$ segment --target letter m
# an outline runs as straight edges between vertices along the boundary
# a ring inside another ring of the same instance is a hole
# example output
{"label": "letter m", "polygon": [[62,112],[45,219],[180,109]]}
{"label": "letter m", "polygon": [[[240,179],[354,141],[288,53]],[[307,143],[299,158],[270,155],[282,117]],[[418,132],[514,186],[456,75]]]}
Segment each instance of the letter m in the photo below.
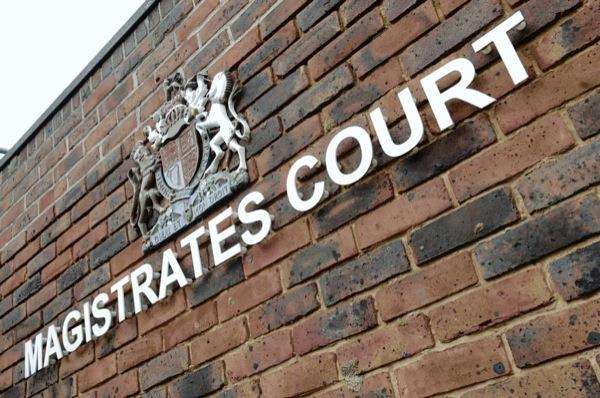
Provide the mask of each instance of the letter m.
{"label": "letter m", "polygon": [[34,374],[42,368],[43,358],[43,340],[41,332],[40,334],[36,335],[34,344],[30,339],[25,344],[25,378],[27,378]]}

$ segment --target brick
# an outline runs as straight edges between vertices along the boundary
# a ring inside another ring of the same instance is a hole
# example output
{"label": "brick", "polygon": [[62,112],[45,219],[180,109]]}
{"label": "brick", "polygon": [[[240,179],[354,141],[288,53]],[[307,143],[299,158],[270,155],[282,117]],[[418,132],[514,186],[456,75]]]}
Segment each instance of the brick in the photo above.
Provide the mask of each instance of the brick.
{"label": "brick", "polygon": [[302,10],[298,14],[296,18],[296,22],[299,28],[304,32],[308,31],[319,20],[327,15],[331,15],[330,11],[339,4],[342,0],[314,0]]}
{"label": "brick", "polygon": [[511,132],[533,119],[600,84],[600,78],[596,72],[600,58],[600,44],[594,45],[538,79],[498,102],[495,109],[499,126],[506,134]]}
{"label": "brick", "polygon": [[204,0],[193,9],[189,14],[186,19],[184,19],[176,29],[175,34],[179,43],[181,43],[190,36],[190,34],[196,30],[208,17],[213,10],[216,9],[219,4],[219,0]]}
{"label": "brick", "polygon": [[137,315],[139,334],[143,335],[163,324],[169,321],[186,310],[185,293],[180,289],[174,293],[168,298],[157,303],[147,310],[142,312]]}
{"label": "brick", "polygon": [[441,351],[429,353],[422,356],[419,361],[402,366],[395,371],[399,391],[406,396],[427,396],[447,392],[452,390],[499,377],[510,373],[510,365],[503,347],[502,341],[498,337],[491,336],[486,338],[452,347]]}
{"label": "brick", "polygon": [[23,355],[24,350],[22,344],[16,344],[8,350],[3,353],[0,357],[0,367],[2,371],[6,369],[17,362],[23,359],[24,353]]}
{"label": "brick", "polygon": [[43,309],[43,316],[44,324],[51,322],[54,318],[68,309],[73,303],[73,294],[71,290],[68,290],[58,295],[53,299],[48,301],[47,305]]}
{"label": "brick", "polygon": [[390,237],[406,231],[412,227],[420,224],[452,207],[452,203],[442,179],[435,179],[401,196],[358,219],[355,225],[355,233],[359,247],[363,249]]}
{"label": "brick", "polygon": [[218,31],[250,1],[246,0],[231,0],[226,3],[221,5],[200,30],[199,36],[204,44]]}
{"label": "brick", "polygon": [[128,244],[128,240],[125,227],[110,236],[103,242],[90,252],[90,267],[94,269],[99,266],[108,261],[117,253],[124,249]]}
{"label": "brick", "polygon": [[199,48],[197,37],[192,37],[182,42],[180,46],[165,59],[161,66],[156,69],[154,81],[156,82],[157,80],[164,81],[186,60],[190,58]]}
{"label": "brick", "polygon": [[405,13],[419,1],[416,0],[383,0],[383,11],[385,16],[388,21],[392,21],[396,19]]}
{"label": "brick", "polygon": [[7,313],[9,311],[13,308],[12,301],[12,297],[13,296],[9,295],[5,297],[4,296],[0,302],[0,317]]}
{"label": "brick", "polygon": [[223,70],[232,69],[239,63],[247,57],[261,42],[258,27],[254,27],[249,31],[235,44],[221,55],[220,58],[209,67],[208,72],[211,75],[215,74]]}
{"label": "brick", "polygon": [[466,3],[467,3],[468,0],[440,0],[439,5],[440,8],[442,12],[445,16],[447,16],[454,12],[457,9]]}
{"label": "brick", "polygon": [[238,384],[226,389],[222,390],[217,394],[216,393],[215,398],[234,398],[239,397],[256,398],[260,398],[261,394],[260,388],[258,380],[256,380]]}
{"label": "brick", "polygon": [[59,253],[62,253],[63,251],[74,243],[89,231],[89,221],[87,217],[82,218],[82,219],[75,223],[57,239],[56,246]]}
{"label": "brick", "polygon": [[282,135],[282,130],[281,124],[278,116],[274,116],[253,129],[251,140],[247,147],[247,156],[252,157],[268,146]]}
{"label": "brick", "polygon": [[24,321],[23,321],[15,327],[15,340],[19,341],[31,335],[36,331],[41,328],[42,322],[41,311],[33,314],[29,314]]}
{"label": "brick", "polygon": [[591,95],[575,103],[567,109],[570,118],[577,132],[582,139],[586,139],[592,137],[600,132],[600,121],[596,116],[600,110],[600,92],[596,92]]}
{"label": "brick", "polygon": [[464,205],[420,228],[410,234],[409,243],[416,261],[420,264],[436,258],[459,247],[477,240],[519,219],[519,215],[509,189],[505,187],[501,187],[475,200]]}
{"label": "brick", "polygon": [[342,229],[323,240],[312,244],[304,249],[299,251],[290,257],[283,263],[282,270],[284,282],[289,287],[296,285],[308,279],[322,271],[330,267],[355,255],[357,252],[350,227]]}
{"label": "brick", "polygon": [[[351,58],[351,62],[358,76],[362,77],[379,65],[404,48],[421,35],[433,27],[438,23],[438,18],[433,5],[432,1],[427,1],[404,17],[393,24],[380,35],[354,54]],[[409,2],[401,2],[405,4]]]}
{"label": "brick", "polygon": [[108,95],[116,85],[116,80],[113,74],[102,81],[100,84],[83,103],[83,110],[86,115],[100,103],[100,101]]}
{"label": "brick", "polygon": [[394,397],[394,392],[388,372],[382,372],[365,377],[359,385],[343,385],[334,389],[315,395],[316,398],[349,398],[357,396],[364,397]]}
{"label": "brick", "polygon": [[59,275],[67,268],[71,260],[71,254],[69,250],[59,255],[46,266],[44,268],[42,271],[42,282],[45,284]]}
{"label": "brick", "polygon": [[323,132],[318,115],[306,119],[292,130],[286,133],[273,142],[256,157],[256,161],[258,170],[261,175],[265,175],[272,170],[284,163],[321,136]]}
{"label": "brick", "polygon": [[0,327],[3,334],[17,325],[25,319],[27,314],[26,309],[26,303],[21,304],[23,305],[18,306],[14,306],[12,310],[5,315],[0,321]]}
{"label": "brick", "polygon": [[182,373],[186,370],[189,364],[188,352],[186,347],[177,347],[151,360],[146,364],[139,368],[139,376],[140,386],[142,390],[147,390],[155,385],[159,384],[165,380]]}
{"label": "brick", "polygon": [[345,92],[323,110],[323,122],[326,130],[330,130],[332,127],[337,126],[353,117],[354,115],[373,103],[391,90],[400,85],[403,81],[400,64],[397,59],[393,58],[378,68],[373,73],[360,83]]}
{"label": "brick", "polygon": [[600,385],[589,361],[581,359],[564,364],[534,370],[519,376],[515,376],[500,382],[468,392],[461,397],[466,398],[480,398],[492,396],[545,396],[549,397],[584,396],[595,396],[600,394]]}
{"label": "brick", "polygon": [[367,14],[321,50],[308,61],[308,69],[310,74],[313,79],[317,80],[360,47],[376,34],[384,27],[382,18],[378,10],[376,9]]}
{"label": "brick", "polygon": [[342,371],[351,369],[355,372],[361,374],[383,366],[387,364],[411,357],[424,350],[434,345],[433,337],[429,329],[427,316],[418,315],[410,318],[403,322],[387,325],[345,343],[337,349],[337,357]]}
{"label": "brick", "polygon": [[283,295],[274,298],[249,313],[248,318],[248,324],[251,337],[254,338],[262,335],[291,323],[307,315],[317,309],[320,305],[317,299],[317,289],[315,284],[309,284],[289,291]]}
{"label": "brick", "polygon": [[43,391],[42,396],[44,398],[50,398],[59,396],[62,397],[71,397],[75,396],[75,377],[69,377],[58,381],[58,383],[51,386],[47,389]]}
{"label": "brick", "polygon": [[551,114],[537,121],[509,139],[480,154],[454,169],[449,175],[453,189],[459,201],[463,201],[481,192],[487,188],[505,180],[517,174],[545,158],[564,151],[573,145],[574,141],[565,124],[558,114]]}
{"label": "brick", "polygon": [[[435,335],[441,340],[445,342],[453,340],[461,336],[475,333],[511,319],[551,302],[552,295],[545,281],[543,273],[537,268],[526,270],[481,288],[469,292],[459,298],[434,307],[428,314],[431,320],[431,327]],[[477,306],[472,305],[477,302]]]}
{"label": "brick", "polygon": [[587,44],[597,39],[600,31],[600,23],[595,17],[600,11],[600,3],[597,1],[592,1],[585,4],[579,11],[569,18],[562,21],[559,25],[555,26],[541,38],[534,47],[534,53],[539,66],[545,70],[549,68],[568,55],[578,50]]}
{"label": "brick", "polygon": [[557,312],[540,316],[509,329],[506,333],[507,340],[514,357],[516,365],[521,368],[533,366],[551,359],[585,350],[596,346],[600,344],[598,333],[600,326],[600,318],[596,307],[600,304],[596,301],[592,301],[577,307],[573,307]]}
{"label": "brick", "polygon": [[121,347],[137,338],[138,335],[137,330],[137,322],[135,318],[129,318],[111,328],[101,339],[97,340],[95,346],[96,358],[102,358],[114,352]]}
{"label": "brick", "polygon": [[233,21],[230,27],[235,40],[240,37],[258,20],[278,1],[275,0],[255,0]]}
{"label": "brick", "polygon": [[216,391],[222,387],[225,383],[224,371],[222,362],[217,362],[191,372],[169,384],[169,396],[176,398],[185,398],[190,397],[203,396]]}
{"label": "brick", "polygon": [[248,338],[248,334],[246,324],[244,318],[237,318],[226,323],[220,325],[203,334],[190,343],[191,364],[195,366],[204,363],[229,351],[243,344]]}
{"label": "brick", "polygon": [[393,188],[388,176],[384,173],[380,173],[370,178],[360,182],[352,186],[347,190],[317,209],[309,218],[312,230],[318,238],[328,234],[356,217],[369,211],[393,197]]}
{"label": "brick", "polygon": [[319,280],[319,284],[323,297],[324,303],[329,306],[334,304],[354,294],[370,288],[381,283],[387,279],[410,270],[410,265],[407,259],[403,243],[401,239],[400,238],[381,246],[358,258],[335,268],[325,273]]}
{"label": "brick", "polygon": [[[267,68],[262,71],[246,82],[244,84],[244,89],[241,94],[238,104],[240,110],[243,110],[268,90],[274,86],[274,80],[272,72],[270,68]],[[251,142],[247,149],[247,156],[251,157],[250,151],[253,146]],[[259,127],[253,129],[252,136],[256,136],[259,131]],[[251,154],[257,153],[255,151]]]}
{"label": "brick", "polygon": [[253,127],[260,123],[296,95],[304,90],[308,85],[308,79],[302,67],[281,81],[251,105],[247,110],[248,123]]}
{"label": "brick", "polygon": [[382,287],[375,294],[376,306],[382,318],[387,321],[410,312],[414,310],[435,302],[476,284],[478,280],[469,252],[462,252],[437,261],[419,272],[407,276]]}
{"label": "brick", "polygon": [[50,386],[58,382],[58,367],[55,363],[54,365],[48,367],[41,370],[27,380],[27,389],[30,396],[38,393]]}
{"label": "brick", "polygon": [[29,261],[27,265],[27,273],[31,275],[36,273],[45,267],[45,266],[56,258],[56,247],[53,243],[42,250],[32,258]]}
{"label": "brick", "polygon": [[276,30],[294,14],[307,3],[308,0],[284,0],[267,14],[259,24],[262,37],[265,38]]}
{"label": "brick", "polygon": [[106,223],[101,223],[90,231],[84,237],[80,239],[74,244],[72,249],[74,258],[79,259],[105,239],[108,233]]}
{"label": "brick", "polygon": [[280,293],[282,289],[277,269],[272,269],[259,274],[232,288],[217,298],[217,311],[221,322],[231,318],[256,306]]}
{"label": "brick", "polygon": [[295,353],[303,355],[316,349],[372,328],[377,325],[377,321],[373,298],[369,298],[343,303],[331,309],[320,311],[306,318],[293,327],[292,338]]}
{"label": "brick", "polygon": [[283,396],[290,397],[313,391],[334,383],[338,380],[335,356],[333,353],[326,353],[310,357],[302,357],[295,362],[287,366],[260,377],[260,384],[263,394],[268,397]]}
{"label": "brick", "polygon": [[136,370],[132,370],[113,379],[103,385],[96,390],[96,398],[125,397],[133,395],[139,392],[138,375]]}
{"label": "brick", "polygon": [[21,233],[12,238],[9,242],[5,244],[1,252],[2,263],[6,263],[10,259],[14,257],[20,250],[24,248],[27,243],[26,235],[26,231],[22,231]]}
{"label": "brick", "polygon": [[13,292],[13,305],[17,305],[26,300],[33,295],[42,289],[43,285],[41,279],[41,274],[39,273],[29,279]]}
{"label": "brick", "polygon": [[140,337],[121,349],[117,353],[117,363],[119,372],[122,373],[154,357],[157,357],[162,351],[162,337],[160,332],[156,330],[156,332]]}
{"label": "brick", "polygon": [[138,81],[143,81],[147,78],[152,77],[157,68],[161,65],[167,56],[171,54],[175,49],[175,41],[173,35],[167,35],[162,41],[153,43],[154,49],[141,63],[137,69],[136,74]]}
{"label": "brick", "polygon": [[44,305],[51,301],[56,295],[56,283],[53,282],[42,287],[34,296],[30,297],[27,301],[27,313],[31,314],[36,311]]}
{"label": "brick", "polygon": [[596,141],[575,149],[551,161],[544,164],[517,180],[517,188],[523,199],[528,211],[533,212],[555,204],[578,192],[596,184],[600,181],[600,160],[597,155],[600,151],[600,141]]}
{"label": "brick", "polygon": [[78,383],[79,391],[84,392],[112,377],[117,374],[116,355],[111,355],[99,361],[94,362],[83,370],[78,375]]}
{"label": "brick", "polygon": [[168,323],[163,329],[163,334],[165,347],[169,349],[186,340],[207,330],[218,323],[215,302],[209,302],[183,314]]}
{"label": "brick", "polygon": [[79,301],[95,291],[105,284],[109,282],[111,278],[110,275],[110,269],[107,263],[90,273],[86,276],[79,282],[75,284],[73,290],[75,299]]}
{"label": "brick", "polygon": [[273,61],[272,66],[276,75],[281,77],[286,75],[313,54],[315,53],[340,32],[341,28],[337,14],[334,13],[329,15],[292,45],[287,49],[277,58]]}
{"label": "brick", "polygon": [[225,358],[226,372],[228,379],[235,382],[240,381],[250,376],[268,369],[285,361],[293,356],[290,332],[289,330],[280,330],[263,337],[248,344],[241,349],[229,355]]}
{"label": "brick", "polygon": [[59,292],[69,288],[84,277],[89,271],[89,267],[87,258],[84,258],[69,266],[69,260],[64,266],[68,266],[59,276],[57,282],[57,287]]}
{"label": "brick", "polygon": [[[12,276],[11,276],[3,282],[0,288],[0,292],[3,298],[16,289],[25,282],[27,273],[26,268],[22,268],[17,271],[12,271]],[[12,265],[10,268],[12,269]]]}
{"label": "brick", "polygon": [[502,8],[498,1],[475,0],[470,2],[456,13],[406,49],[400,56],[400,61],[410,76],[413,76],[437,60],[447,52],[471,36],[502,15]]}
{"label": "brick", "polygon": [[226,31],[223,31],[205,44],[201,48],[195,55],[191,57],[184,66],[184,72],[185,76],[193,76],[202,71],[212,60],[217,58],[230,44],[229,38]]}
{"label": "brick", "polygon": [[187,301],[191,307],[196,306],[217,295],[223,291],[243,281],[245,278],[241,260],[239,258],[231,262],[220,266],[199,278],[191,285],[191,288],[186,289]]}
{"label": "brick", "polygon": [[340,15],[345,26],[351,25],[353,21],[357,18],[378,1],[374,0],[354,0],[352,1],[346,1],[340,6],[339,11]]}
{"label": "brick", "polygon": [[511,270],[536,260],[541,257],[595,234],[600,231],[600,200],[592,194],[568,201],[544,214],[532,218],[488,241],[478,245],[475,250],[475,258],[483,270],[483,276],[487,279],[503,274]]}
{"label": "brick", "polygon": [[600,270],[600,241],[596,243],[583,247],[550,263],[549,268],[550,276],[556,288],[565,301],[570,301],[595,292],[600,289],[600,280],[597,275]]}

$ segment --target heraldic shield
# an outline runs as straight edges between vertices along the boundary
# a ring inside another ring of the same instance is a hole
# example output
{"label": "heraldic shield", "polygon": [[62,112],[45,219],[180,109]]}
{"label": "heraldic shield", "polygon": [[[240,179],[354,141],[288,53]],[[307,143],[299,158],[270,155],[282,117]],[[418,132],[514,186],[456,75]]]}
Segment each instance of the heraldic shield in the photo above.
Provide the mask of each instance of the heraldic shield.
{"label": "heraldic shield", "polygon": [[[201,218],[208,210],[229,197],[248,183],[244,143],[248,141],[250,133],[248,125],[235,109],[235,101],[241,89],[233,75],[226,71],[217,73],[212,80],[205,75],[200,74],[187,81],[178,73],[166,80],[164,86],[167,96],[166,102],[153,116],[154,126],[145,127],[146,139],[135,144],[131,157],[135,165],[129,172],[129,179],[134,188],[134,199],[131,216],[131,224],[138,228],[144,240],[144,250],[149,250],[159,245],[173,235]],[[229,170],[231,161],[236,155],[238,160],[236,170]]]}

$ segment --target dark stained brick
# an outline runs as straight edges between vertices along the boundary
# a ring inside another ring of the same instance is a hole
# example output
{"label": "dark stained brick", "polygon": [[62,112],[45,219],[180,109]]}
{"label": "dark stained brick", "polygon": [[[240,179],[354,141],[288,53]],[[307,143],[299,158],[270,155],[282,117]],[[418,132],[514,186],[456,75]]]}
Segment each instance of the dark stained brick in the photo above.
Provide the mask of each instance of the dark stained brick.
{"label": "dark stained brick", "polygon": [[303,32],[305,32],[312,27],[315,23],[326,15],[328,15],[330,11],[340,3],[343,1],[341,0],[313,0],[310,4],[303,9],[298,15],[296,19],[299,27]]}
{"label": "dark stained brick", "polygon": [[278,115],[268,119],[260,125],[252,129],[250,142],[248,144],[246,148],[246,153],[249,158],[255,155],[274,141],[281,136],[282,132],[281,124]]}
{"label": "dark stained brick", "polygon": [[0,320],[0,324],[1,332],[4,334],[26,318],[26,303],[24,303],[20,306],[16,307],[6,315]]}
{"label": "dark stained brick", "polygon": [[600,113],[600,92],[596,92],[568,108],[568,113],[580,137],[586,139],[600,133],[600,119],[598,116]]}
{"label": "dark stained brick", "polygon": [[73,294],[71,290],[67,290],[56,297],[45,306],[42,311],[44,324],[47,324],[53,320],[57,316],[68,309],[72,305],[73,301]]}
{"label": "dark stained brick", "polygon": [[244,109],[253,102],[274,85],[274,82],[271,70],[268,67],[245,83],[241,96],[238,103],[240,110]]}
{"label": "dark stained brick", "polygon": [[213,38],[200,49],[184,66],[184,72],[186,76],[193,76],[203,70],[210,62],[218,57],[229,45],[229,39],[226,31],[223,31],[217,36]]}
{"label": "dark stained brick", "polygon": [[13,305],[17,305],[25,300],[30,297],[37,292],[43,287],[41,279],[41,272],[28,279],[27,281],[14,291],[13,296]]}
{"label": "dark stained brick", "polygon": [[59,292],[60,292],[72,286],[82,278],[88,273],[89,269],[88,259],[84,258],[73,264],[68,267],[59,277],[57,281],[57,287]]}
{"label": "dark stained brick", "polygon": [[109,264],[107,263],[100,267],[90,273],[74,286],[74,293],[75,299],[79,301],[95,291],[101,287],[105,284],[109,282],[111,277]]}
{"label": "dark stained brick", "polygon": [[329,271],[322,276],[319,281],[325,304],[329,306],[338,302],[354,294],[367,289],[380,283],[391,277],[410,270],[410,265],[406,256],[404,246],[401,239],[397,239],[387,244],[383,245],[364,255],[356,259],[335,268]]}
{"label": "dark stained brick", "polygon": [[509,188],[502,187],[472,201],[420,228],[411,233],[409,241],[416,260],[419,264],[429,261],[471,242],[475,241],[519,219],[519,214],[514,203]]}
{"label": "dark stained brick", "polygon": [[212,270],[202,277],[196,280],[190,289],[186,290],[187,298],[190,306],[194,307],[204,302],[210,298],[215,296],[226,289],[239,283],[244,280],[244,275],[241,257],[227,264]]}
{"label": "dark stained brick", "polygon": [[419,1],[417,0],[384,0],[383,5],[384,13],[388,21],[392,21],[396,19],[407,11]]}
{"label": "dark stained brick", "polygon": [[169,385],[169,396],[176,398],[192,398],[205,395],[220,389],[225,383],[224,369],[223,362],[216,362],[194,371],[176,380]]}
{"label": "dark stained brick", "polygon": [[[188,349],[184,346],[179,346],[153,359],[139,368],[139,379],[141,389],[146,390],[156,385],[169,378],[182,373],[187,369],[189,362]],[[185,386],[185,381],[182,386]]]}
{"label": "dark stained brick", "polygon": [[549,270],[551,278],[562,297],[567,301],[573,300],[600,290],[600,241],[577,250],[570,254],[552,262],[549,266]]}
{"label": "dark stained brick", "polygon": [[600,199],[593,194],[574,199],[553,209],[546,213],[533,218],[513,228],[486,242],[479,244],[475,251],[477,261],[483,270],[484,278],[489,279],[536,260],[544,256],[594,234],[600,232]]}
{"label": "dark stained brick", "polygon": [[266,11],[268,11],[271,6],[277,2],[277,0],[254,0],[232,23],[230,26],[234,39],[240,38]]}
{"label": "dark stained brick", "polygon": [[126,247],[128,243],[126,228],[123,228],[116,233],[110,236],[102,243],[90,252],[90,267],[94,269],[111,259],[116,254]]}

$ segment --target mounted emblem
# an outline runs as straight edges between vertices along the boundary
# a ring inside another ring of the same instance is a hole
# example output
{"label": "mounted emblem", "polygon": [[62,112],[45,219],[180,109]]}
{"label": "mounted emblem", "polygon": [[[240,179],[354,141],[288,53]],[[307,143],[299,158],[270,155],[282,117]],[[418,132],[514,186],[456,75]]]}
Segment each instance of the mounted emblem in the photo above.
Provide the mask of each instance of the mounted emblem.
{"label": "mounted emblem", "polygon": [[[138,228],[144,240],[144,251],[154,248],[179,231],[199,219],[211,208],[230,196],[248,183],[245,148],[242,144],[249,139],[250,131],[248,124],[235,110],[235,101],[242,89],[233,75],[226,71],[217,73],[211,81],[206,75],[200,74],[186,82],[180,72],[165,81],[166,103],[153,115],[154,125],[145,127],[146,140],[136,143],[131,156],[136,166],[129,172],[129,179],[134,188],[134,200],[131,217],[131,224]],[[229,170],[231,155],[238,156],[238,167],[233,171]]]}

